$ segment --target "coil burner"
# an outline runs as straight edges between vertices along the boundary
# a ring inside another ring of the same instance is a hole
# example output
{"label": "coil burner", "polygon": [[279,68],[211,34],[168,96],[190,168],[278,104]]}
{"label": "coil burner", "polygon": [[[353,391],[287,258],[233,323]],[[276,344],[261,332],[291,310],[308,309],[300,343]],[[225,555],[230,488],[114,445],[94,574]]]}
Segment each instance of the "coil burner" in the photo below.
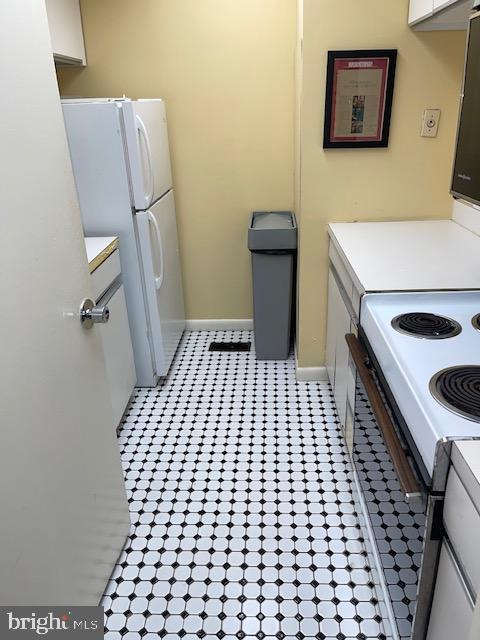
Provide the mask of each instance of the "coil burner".
{"label": "coil burner", "polygon": [[417,338],[434,339],[446,339],[458,335],[462,329],[459,323],[449,318],[429,313],[421,312],[412,312],[397,316],[391,321],[392,327],[401,333],[407,334]]}

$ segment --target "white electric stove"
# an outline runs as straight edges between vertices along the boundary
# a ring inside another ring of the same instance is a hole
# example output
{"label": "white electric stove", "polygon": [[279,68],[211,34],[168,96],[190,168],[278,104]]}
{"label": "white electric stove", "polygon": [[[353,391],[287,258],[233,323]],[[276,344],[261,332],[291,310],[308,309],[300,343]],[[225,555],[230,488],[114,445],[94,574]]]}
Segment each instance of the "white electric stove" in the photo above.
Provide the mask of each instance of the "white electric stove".
{"label": "white electric stove", "polygon": [[476,317],[480,312],[480,291],[449,291],[449,292],[365,294],[362,301],[360,324],[429,474],[433,474],[437,442],[444,439],[480,437],[480,326]]}

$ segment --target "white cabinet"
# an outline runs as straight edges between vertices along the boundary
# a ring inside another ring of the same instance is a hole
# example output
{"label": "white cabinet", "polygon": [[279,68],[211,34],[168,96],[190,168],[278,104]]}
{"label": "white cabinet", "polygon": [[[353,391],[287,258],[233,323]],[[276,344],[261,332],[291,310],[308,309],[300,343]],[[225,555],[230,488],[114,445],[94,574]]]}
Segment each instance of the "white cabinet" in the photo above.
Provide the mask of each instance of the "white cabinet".
{"label": "white cabinet", "polygon": [[433,0],[410,0],[409,7],[408,23],[411,25],[432,15],[433,11]]}
{"label": "white cabinet", "polygon": [[429,626],[426,640],[447,640],[468,638],[473,618],[473,605],[448,544],[444,542],[442,546],[432,607]]}
{"label": "white cabinet", "polygon": [[[112,428],[117,428],[132,394],[136,381],[136,375],[124,288],[121,279],[121,267],[118,247],[110,253],[112,247],[115,247],[115,238],[107,238],[86,238],[87,251],[91,271],[92,290],[96,305],[100,307],[107,307],[109,311],[109,319],[107,323],[94,325],[94,330],[100,333],[107,375],[107,381],[113,416]],[[106,242],[107,246],[105,250],[100,249]]]}
{"label": "white cabinet", "polygon": [[468,18],[473,6],[473,0],[410,0],[409,7],[408,23],[413,29],[421,31],[442,30],[462,30],[467,28],[468,22]]}
{"label": "white cabinet", "polygon": [[360,309],[361,297],[346,267],[344,260],[334,242],[331,240],[329,247],[330,266],[328,288],[326,356],[326,369],[334,394],[335,403],[340,421],[345,430],[347,407],[347,396],[354,391],[355,383],[349,365],[350,359],[348,346],[345,339],[345,335],[351,332],[356,333]]}
{"label": "white cabinet", "polygon": [[478,550],[478,533],[480,529],[480,441],[456,441],[452,448],[451,465],[448,476],[443,514],[445,534],[442,546],[426,640],[443,640],[476,638],[480,637],[474,634],[474,601],[480,606],[480,564]]}
{"label": "white cabinet", "polygon": [[345,426],[348,379],[349,350],[344,335],[350,332],[351,319],[350,314],[344,301],[332,270],[329,271],[328,296],[327,335],[326,354],[326,366],[329,379],[333,389],[335,402],[341,424]]}
{"label": "white cabinet", "polygon": [[86,65],[86,59],[82,25],[79,0],[46,0],[46,5],[52,46],[52,50],[55,61],[59,64],[68,65]]}
{"label": "white cabinet", "polygon": [[98,306],[108,305],[110,316],[107,324],[97,326],[100,332],[107,373],[107,380],[109,388],[113,414],[113,425],[116,430],[128,404],[136,382],[136,375],[128,320],[126,303],[123,284],[117,283],[106,292],[103,298],[97,301]]}
{"label": "white cabinet", "polygon": [[478,537],[480,530],[480,515],[466,490],[455,469],[451,469],[449,475],[445,501],[444,516],[445,528],[453,549],[456,553],[458,562],[472,587],[476,592],[480,592],[480,555],[478,551]]}
{"label": "white cabinet", "polygon": [[336,351],[336,340],[337,328],[336,321],[339,310],[339,306],[338,299],[340,295],[332,272],[330,269],[328,279],[327,317],[326,352],[326,367],[328,377],[333,389],[334,387]]}

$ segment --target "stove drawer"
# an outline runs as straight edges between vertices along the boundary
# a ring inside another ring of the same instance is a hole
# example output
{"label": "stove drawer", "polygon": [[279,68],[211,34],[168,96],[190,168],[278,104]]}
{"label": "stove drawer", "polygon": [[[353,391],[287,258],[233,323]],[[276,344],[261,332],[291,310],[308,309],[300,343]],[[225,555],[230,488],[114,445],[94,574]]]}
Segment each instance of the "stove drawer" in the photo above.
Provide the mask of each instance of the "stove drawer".
{"label": "stove drawer", "polygon": [[453,466],[450,471],[447,486],[444,511],[444,521],[446,530],[451,543],[455,551],[464,573],[475,593],[479,593],[480,587],[480,555],[478,551],[478,533],[480,529],[480,515],[472,501]]}

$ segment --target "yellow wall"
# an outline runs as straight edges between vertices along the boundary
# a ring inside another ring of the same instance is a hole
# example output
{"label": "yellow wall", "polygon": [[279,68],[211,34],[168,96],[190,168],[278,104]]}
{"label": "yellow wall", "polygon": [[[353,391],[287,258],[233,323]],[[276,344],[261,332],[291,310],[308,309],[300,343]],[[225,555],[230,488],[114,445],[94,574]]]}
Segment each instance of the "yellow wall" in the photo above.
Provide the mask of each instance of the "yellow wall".
{"label": "yellow wall", "polygon": [[[408,0],[304,0],[303,33],[303,70],[300,125],[301,129],[300,234],[301,252],[299,284],[299,361],[301,366],[318,366],[324,363],[325,328],[328,262],[326,224],[331,221],[376,220],[410,218],[449,217],[451,212],[449,185],[464,53],[465,32],[415,33],[406,26]],[[325,92],[326,54],[329,49],[351,49],[356,48],[398,48],[398,56],[389,149],[335,150],[324,151],[322,147]],[[427,139],[419,137],[423,108],[442,108],[439,132],[437,139]]]}
{"label": "yellow wall", "polygon": [[271,208],[288,209],[293,207],[294,64],[296,0],[82,0],[81,5],[88,62],[86,70],[59,70],[59,78],[62,94],[100,96],[126,94],[131,97],[161,97],[166,98],[185,286],[187,317],[192,318],[251,318],[250,258],[246,245],[246,231],[249,214],[254,209]]}
{"label": "yellow wall", "polygon": [[[300,221],[299,320],[298,352],[301,366],[319,366],[324,360],[327,258],[326,223],[340,220],[448,217],[452,208],[448,191],[463,61],[465,32],[414,33],[406,24],[408,0],[298,0],[298,13],[304,58],[295,60],[296,0],[81,0],[88,61],[87,70],[68,69],[58,72],[63,94],[100,96],[126,94],[132,97],[163,96],[167,101],[188,318],[251,318],[250,264],[246,243],[246,226],[250,210],[265,208],[291,208],[294,203]],[[328,49],[395,48],[399,50],[389,149],[323,151],[322,142],[326,56]],[[425,107],[442,108],[438,139],[423,139],[418,135]],[[295,92],[295,65],[298,72]]]}

